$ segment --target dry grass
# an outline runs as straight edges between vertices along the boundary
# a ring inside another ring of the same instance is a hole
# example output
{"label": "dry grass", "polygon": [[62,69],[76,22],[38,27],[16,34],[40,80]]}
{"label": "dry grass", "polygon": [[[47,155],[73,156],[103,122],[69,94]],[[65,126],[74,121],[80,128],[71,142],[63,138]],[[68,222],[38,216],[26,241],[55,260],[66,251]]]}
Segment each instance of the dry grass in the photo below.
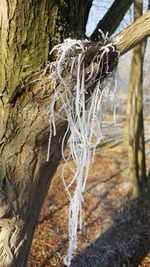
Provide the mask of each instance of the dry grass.
{"label": "dry grass", "polygon": [[[150,209],[148,200],[139,200],[131,201],[130,197],[132,189],[131,185],[127,180],[127,165],[126,152],[122,145],[112,145],[112,148],[106,147],[98,147],[94,163],[90,168],[89,177],[84,196],[83,211],[83,230],[78,233],[79,240],[77,254],[72,263],[71,267],[146,267],[150,266],[150,256],[149,252],[150,244]],[[56,173],[45,201],[43,205],[33,241],[28,267],[53,267],[51,266],[63,267],[63,256],[66,252],[68,241],[67,231],[68,219],[68,200],[61,178],[61,171],[63,162],[61,162]],[[66,168],[66,178],[70,181],[70,172]]]}

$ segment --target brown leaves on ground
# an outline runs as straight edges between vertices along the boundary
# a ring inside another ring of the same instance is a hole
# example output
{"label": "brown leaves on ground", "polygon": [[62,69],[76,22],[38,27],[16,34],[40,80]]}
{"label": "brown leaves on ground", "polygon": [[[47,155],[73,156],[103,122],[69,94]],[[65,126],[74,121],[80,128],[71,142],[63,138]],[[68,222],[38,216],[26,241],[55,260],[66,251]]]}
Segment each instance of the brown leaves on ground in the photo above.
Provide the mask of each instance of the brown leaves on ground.
{"label": "brown leaves on ground", "polygon": [[[132,187],[130,183],[127,179],[127,161],[126,152],[122,145],[118,145],[113,148],[98,148],[96,154],[95,160],[90,169],[86,190],[84,194],[83,211],[83,229],[78,234],[78,247],[76,255],[71,265],[71,267],[146,267],[150,266],[150,256],[149,252],[150,244],[150,209],[148,201],[139,199],[132,201],[130,197],[132,191]],[[49,191],[42,208],[39,220],[35,233],[29,260],[28,267],[53,267],[51,266],[63,267],[63,257],[67,251],[68,241],[68,209],[69,201],[61,179],[61,171],[63,162],[61,162],[51,184]],[[66,177],[69,182],[70,179],[70,172],[66,169]]]}

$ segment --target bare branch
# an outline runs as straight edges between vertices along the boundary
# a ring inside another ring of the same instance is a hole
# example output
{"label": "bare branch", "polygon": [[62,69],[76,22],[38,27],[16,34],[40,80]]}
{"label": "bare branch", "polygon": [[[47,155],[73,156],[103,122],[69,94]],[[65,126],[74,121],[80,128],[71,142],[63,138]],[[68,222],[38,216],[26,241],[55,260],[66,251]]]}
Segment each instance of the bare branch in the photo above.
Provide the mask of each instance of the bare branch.
{"label": "bare branch", "polygon": [[115,0],[102,19],[103,20],[100,20],[95,30],[91,36],[92,41],[93,40],[96,40],[98,35],[99,35],[98,29],[100,29],[106,34],[107,31],[109,34],[109,36],[113,34],[120,24],[120,23],[124,17],[127,11],[130,7],[134,1],[135,0]]}
{"label": "bare branch", "polygon": [[150,36],[150,11],[148,11],[148,12],[139,18],[132,24],[126,28],[118,34],[116,36],[119,40],[116,46],[117,46],[117,49],[120,53],[122,55],[124,54],[134,47],[140,42],[149,36]]}

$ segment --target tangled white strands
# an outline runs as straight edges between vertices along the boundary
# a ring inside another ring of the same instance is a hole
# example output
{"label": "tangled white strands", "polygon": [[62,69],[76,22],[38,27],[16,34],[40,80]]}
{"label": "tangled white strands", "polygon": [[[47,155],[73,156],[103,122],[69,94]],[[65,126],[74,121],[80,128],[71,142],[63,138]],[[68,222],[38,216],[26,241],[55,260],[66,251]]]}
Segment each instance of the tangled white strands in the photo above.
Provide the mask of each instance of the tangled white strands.
{"label": "tangled white strands", "polygon": [[[94,64],[91,64],[90,69],[90,73],[87,78],[85,74],[85,67],[84,60],[88,42],[79,40],[66,39],[63,44],[57,45],[51,52],[57,52],[57,60],[49,66],[51,68],[51,72],[56,78],[62,86],[62,92],[55,90],[53,100],[50,105],[50,133],[47,158],[47,162],[50,156],[51,142],[52,136],[56,136],[56,118],[60,117],[67,121],[68,125],[67,129],[62,142],[62,154],[64,162],[64,166],[62,172],[62,179],[70,200],[69,217],[69,246],[67,255],[64,258],[64,263],[68,266],[70,265],[74,252],[77,247],[77,233],[78,229],[82,229],[82,213],[83,191],[84,193],[90,163],[94,156],[96,147],[103,138],[101,130],[102,112],[101,107],[103,97],[111,95],[113,93],[110,89],[110,81],[112,79],[114,83],[113,74],[108,74],[110,79],[101,82],[101,77],[97,80],[97,72],[94,74]],[[105,44],[101,48],[101,53],[97,63],[100,65],[105,53],[106,59],[110,48],[114,50],[113,43]],[[72,179],[68,185],[66,182],[64,172],[67,165],[73,174]],[[64,148],[66,139],[69,133],[70,133],[69,143],[70,153],[66,158],[64,154]],[[95,84],[95,88],[91,94],[90,99],[86,97],[88,93],[87,92],[93,82]],[[59,101],[61,103],[58,110],[54,112],[55,103]],[[67,70],[69,65],[69,77],[64,78],[63,72]],[[68,163],[71,156],[75,164],[75,169]],[[71,192],[71,185],[75,185],[74,193]],[[76,82],[72,82],[73,78]]]}

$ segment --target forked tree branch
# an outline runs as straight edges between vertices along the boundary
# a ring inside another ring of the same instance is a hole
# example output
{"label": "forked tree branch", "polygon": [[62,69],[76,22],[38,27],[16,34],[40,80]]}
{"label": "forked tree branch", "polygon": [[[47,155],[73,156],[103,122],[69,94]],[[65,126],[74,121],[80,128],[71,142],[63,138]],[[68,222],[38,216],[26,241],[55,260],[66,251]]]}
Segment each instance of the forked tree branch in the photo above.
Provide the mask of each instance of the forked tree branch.
{"label": "forked tree branch", "polygon": [[[116,48],[120,53],[120,55],[123,55],[134,47],[140,42],[149,36],[150,36],[150,11],[148,11],[148,12],[135,21],[135,22],[126,28],[114,37],[114,40],[116,37]],[[85,58],[86,58],[86,63],[87,65],[91,63],[91,56],[89,55],[97,54],[99,50],[99,42],[95,42],[93,43],[89,43]],[[24,85],[19,91],[18,88],[14,92],[10,98],[9,103],[14,103],[19,96],[25,91],[24,89],[26,86],[26,81]],[[111,64],[111,71],[113,68],[113,64]],[[37,80],[38,78],[38,73],[37,75]],[[114,63],[115,67],[116,63]],[[76,52],[79,53],[79,51]],[[111,51],[110,54],[111,56]]]}
{"label": "forked tree branch", "polygon": [[99,31],[97,30],[101,29],[106,35],[106,32],[108,32],[110,37],[113,34],[120,24],[120,23],[124,17],[127,11],[130,7],[134,1],[135,0],[115,0],[104,16],[99,22],[95,30],[91,36],[90,38],[93,40],[97,39],[98,34],[99,36]]}
{"label": "forked tree branch", "polygon": [[150,11],[149,11],[146,13],[135,21],[135,22],[116,35],[116,38],[118,38],[118,42],[116,46],[118,51],[120,52],[120,55],[122,55],[129,51],[130,50],[143,40],[149,36],[150,36]]}

